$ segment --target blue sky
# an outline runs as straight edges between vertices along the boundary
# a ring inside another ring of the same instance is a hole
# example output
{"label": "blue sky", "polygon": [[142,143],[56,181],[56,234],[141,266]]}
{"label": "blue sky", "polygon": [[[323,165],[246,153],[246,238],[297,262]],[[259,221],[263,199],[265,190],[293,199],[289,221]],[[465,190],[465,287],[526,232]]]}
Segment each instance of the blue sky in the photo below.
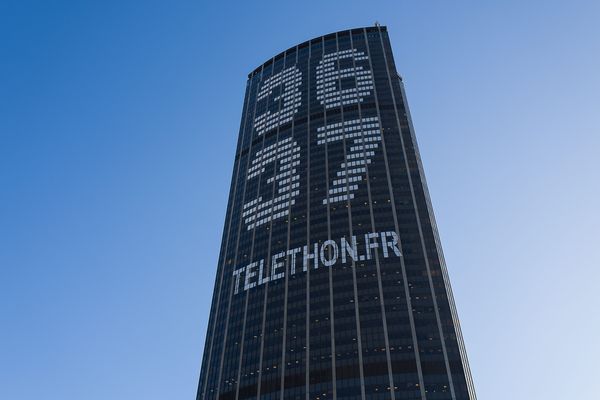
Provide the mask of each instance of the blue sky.
{"label": "blue sky", "polygon": [[596,1],[391,1],[217,2],[183,1],[2,1],[0,8],[0,399],[33,399],[192,399],[195,395],[247,73],[274,54],[304,40],[330,32],[380,22],[388,26],[399,72],[404,78],[479,398],[486,400],[596,398],[600,389],[598,362],[600,358],[599,242],[600,168],[600,4]]}

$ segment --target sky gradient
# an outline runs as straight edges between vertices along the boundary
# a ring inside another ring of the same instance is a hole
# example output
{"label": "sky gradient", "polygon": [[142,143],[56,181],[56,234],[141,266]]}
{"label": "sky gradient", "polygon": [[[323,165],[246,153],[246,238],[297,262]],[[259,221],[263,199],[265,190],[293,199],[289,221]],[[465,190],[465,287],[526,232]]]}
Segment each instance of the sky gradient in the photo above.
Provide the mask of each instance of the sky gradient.
{"label": "sky gradient", "polygon": [[310,38],[343,29],[372,25],[376,20],[388,27],[399,73],[403,76],[479,399],[596,399],[600,392],[600,298],[599,294],[600,202],[600,1],[369,1],[240,2],[168,1],[2,1],[0,7],[0,398],[14,400],[191,399],[195,397],[231,175],[247,74],[273,55]]}

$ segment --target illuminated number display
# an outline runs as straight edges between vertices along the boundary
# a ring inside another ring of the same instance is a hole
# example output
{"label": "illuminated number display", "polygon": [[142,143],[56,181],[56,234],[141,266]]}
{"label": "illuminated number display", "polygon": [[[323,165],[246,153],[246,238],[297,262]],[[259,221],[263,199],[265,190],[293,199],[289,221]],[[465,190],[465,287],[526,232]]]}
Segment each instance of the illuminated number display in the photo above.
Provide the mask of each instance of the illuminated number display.
{"label": "illuminated number display", "polygon": [[[344,141],[350,144],[344,160],[337,168],[335,179],[332,180],[326,196],[322,201],[324,205],[352,200],[361,183],[381,141],[381,130],[378,117],[372,116],[324,125],[317,128],[317,146]],[[264,199],[260,195],[244,204],[242,214],[248,230],[288,215],[290,206],[295,204],[294,198],[300,193],[299,178],[296,168],[299,164],[302,150],[296,142],[289,137],[281,139],[276,143],[255,152],[247,176],[247,180],[256,179],[265,172],[265,166],[275,163],[275,175],[268,178],[267,183],[277,182],[276,190],[273,199]],[[364,52],[353,49],[325,54],[316,67],[316,99],[327,109],[364,102],[364,98],[371,95],[374,87],[373,76],[369,66],[369,58]],[[302,73],[297,66],[292,66],[264,79],[260,84],[256,99],[257,103],[265,100],[271,105],[278,105],[278,111],[272,112],[269,108],[254,119],[254,129],[258,137],[292,121],[302,103],[301,89],[303,84]],[[344,59],[346,67],[339,67]]]}

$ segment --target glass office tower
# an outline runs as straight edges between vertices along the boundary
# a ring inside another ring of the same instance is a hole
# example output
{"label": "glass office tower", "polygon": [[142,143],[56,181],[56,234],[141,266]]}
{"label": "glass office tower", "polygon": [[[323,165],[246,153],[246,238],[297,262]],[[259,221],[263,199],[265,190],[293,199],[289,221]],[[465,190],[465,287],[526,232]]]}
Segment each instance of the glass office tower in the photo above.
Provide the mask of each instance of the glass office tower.
{"label": "glass office tower", "polygon": [[299,44],[272,58],[249,74],[204,354],[197,399],[248,399],[475,399],[475,394],[402,81],[396,70],[386,27],[376,26],[337,32]]}

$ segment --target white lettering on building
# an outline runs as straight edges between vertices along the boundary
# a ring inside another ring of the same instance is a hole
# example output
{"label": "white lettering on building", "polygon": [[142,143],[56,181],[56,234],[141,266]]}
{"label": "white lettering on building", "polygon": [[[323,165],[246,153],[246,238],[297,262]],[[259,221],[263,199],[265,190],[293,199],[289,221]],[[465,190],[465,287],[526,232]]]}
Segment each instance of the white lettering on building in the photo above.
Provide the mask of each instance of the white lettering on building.
{"label": "white lettering on building", "polygon": [[[381,257],[385,258],[402,256],[399,246],[399,235],[393,231],[371,232],[362,235],[360,244],[354,234],[351,238],[342,237],[337,241],[329,239],[321,243],[315,243],[276,253],[267,260],[271,265],[266,267],[264,258],[253,262],[243,267],[238,268],[233,271],[235,290],[235,294],[260,286],[268,282],[283,278],[287,274],[294,275],[300,272],[306,272],[309,268],[316,269],[323,267],[332,267],[338,264],[343,264],[374,259],[376,251],[380,251]],[[296,264],[300,262],[299,253],[302,253],[302,268],[298,268]]]}

